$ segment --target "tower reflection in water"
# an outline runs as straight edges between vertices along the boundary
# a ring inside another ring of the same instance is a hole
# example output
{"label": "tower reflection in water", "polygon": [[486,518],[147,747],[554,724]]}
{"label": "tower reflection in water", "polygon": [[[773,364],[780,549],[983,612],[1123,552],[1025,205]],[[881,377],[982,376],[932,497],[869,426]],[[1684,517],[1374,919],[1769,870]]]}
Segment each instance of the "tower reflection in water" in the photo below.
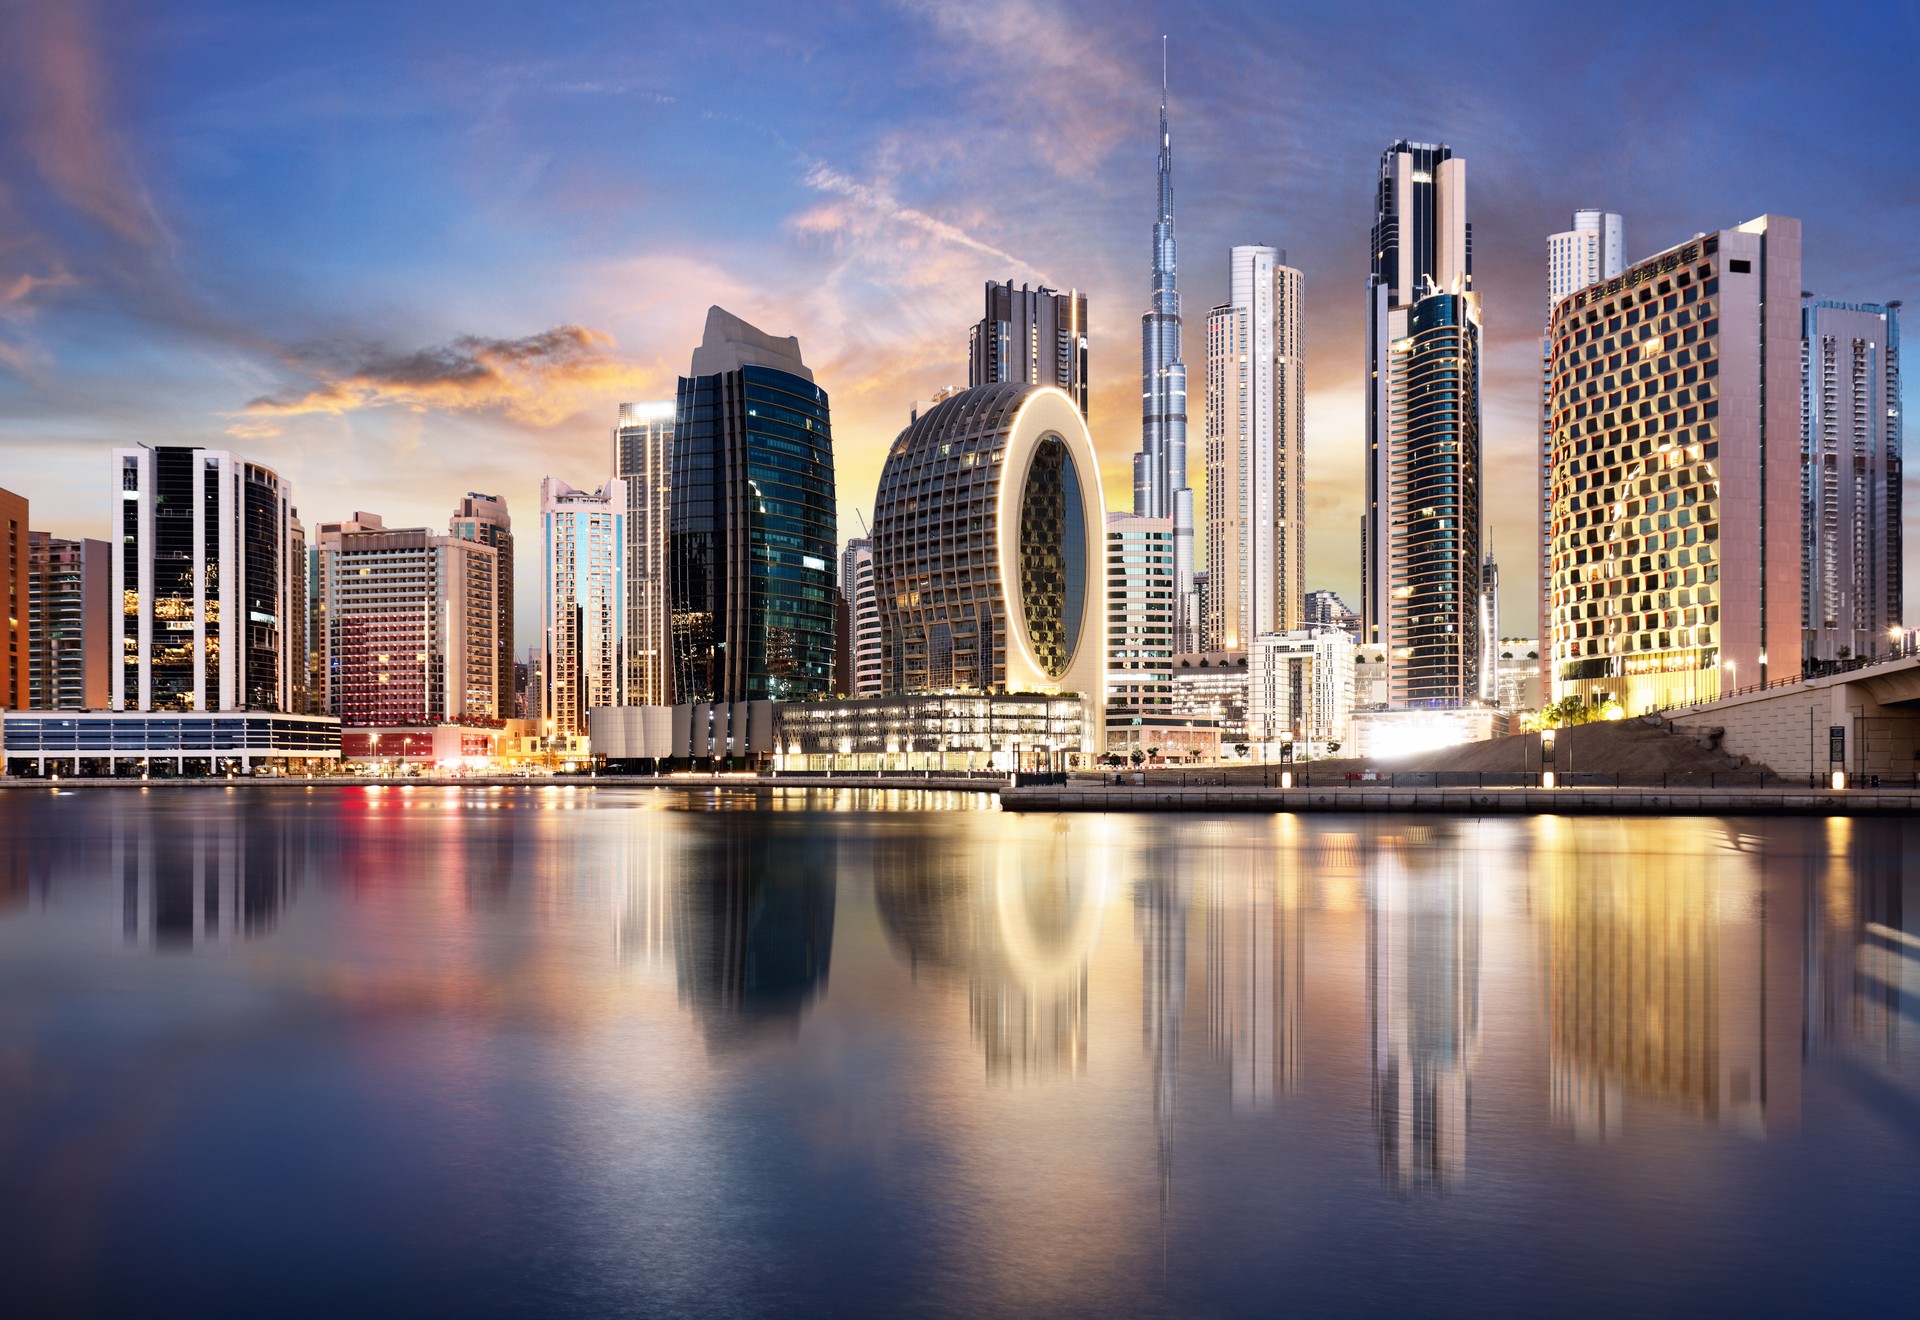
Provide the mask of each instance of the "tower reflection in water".
{"label": "tower reflection in water", "polygon": [[1306,846],[1298,817],[1286,816],[1274,821],[1283,847],[1271,856],[1231,846],[1209,848],[1206,855],[1206,970],[1208,1039],[1215,1057],[1225,1061],[1229,1071],[1233,1112],[1246,1116],[1271,1111],[1276,1095],[1296,1092],[1301,1080],[1301,1017],[1304,994],[1305,940],[1301,909],[1301,847]]}
{"label": "tower reflection in water", "polygon": [[1443,830],[1412,824],[1375,836],[1368,860],[1367,987],[1370,1034],[1371,1096],[1383,1177],[1395,1190],[1444,1190],[1465,1176],[1471,1075],[1480,1038],[1480,856],[1467,839],[1442,836]]}
{"label": "tower reflection in water", "polygon": [[277,810],[242,812],[224,804],[196,803],[184,810],[117,813],[105,848],[108,873],[120,883],[122,935],[129,943],[148,943],[157,950],[183,952],[229,940],[257,938],[271,933],[298,892],[301,877],[320,862],[313,853],[319,845],[304,814]]}
{"label": "tower reflection in water", "polygon": [[1001,1083],[1081,1074],[1088,1064],[1088,967],[1100,936],[1106,900],[1105,852],[1056,832],[1043,843],[1014,827],[990,848],[948,848],[938,835],[893,836],[879,842],[874,854],[876,900],[890,944],[906,959],[914,979],[965,987],[972,1035],[981,1050],[987,1079]]}
{"label": "tower reflection in water", "polygon": [[1618,1137],[1628,1097],[1641,1098],[1756,1137],[1797,1117],[1800,1085],[1799,988],[1805,918],[1800,903],[1772,900],[1765,883],[1766,843],[1729,827],[1711,834],[1689,821],[1583,821],[1576,841],[1565,819],[1544,819],[1538,823],[1542,895],[1546,907],[1551,1108],[1555,1119],[1589,1140]]}
{"label": "tower reflection in water", "polygon": [[[1862,846],[1851,819],[1836,817],[1825,822],[1825,855],[1808,854],[1804,893],[1807,935],[1804,1026],[1807,1055],[1811,1058],[1851,1048],[1878,1062],[1892,1061],[1902,1020],[1903,995],[1912,1012],[1913,997],[1920,988],[1920,941],[1906,931],[1903,874],[1919,840],[1895,847],[1872,843]],[[1877,821],[1872,828],[1890,828]]]}
{"label": "tower reflection in water", "polygon": [[686,826],[690,837],[676,858],[678,875],[670,929],[681,999],[703,1025],[710,1048],[732,1048],[766,1035],[797,1036],[803,1012],[826,990],[834,929],[835,873],[833,845],[818,832],[783,822],[745,831],[721,814]]}

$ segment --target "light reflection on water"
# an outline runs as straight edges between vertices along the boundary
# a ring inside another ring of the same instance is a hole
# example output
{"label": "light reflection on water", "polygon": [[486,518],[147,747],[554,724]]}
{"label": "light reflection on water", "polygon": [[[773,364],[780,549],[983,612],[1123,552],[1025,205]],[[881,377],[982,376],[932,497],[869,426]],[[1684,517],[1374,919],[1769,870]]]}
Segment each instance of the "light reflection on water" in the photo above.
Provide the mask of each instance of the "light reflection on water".
{"label": "light reflection on water", "polygon": [[1502,1311],[1867,1306],[1904,1296],[1903,1257],[1920,1222],[1920,950],[1915,827],[1905,822],[1002,815],[976,795],[594,789],[250,790],[0,794],[0,1274],[35,1305],[87,1309],[621,1313],[1244,1313],[1277,1307]]}

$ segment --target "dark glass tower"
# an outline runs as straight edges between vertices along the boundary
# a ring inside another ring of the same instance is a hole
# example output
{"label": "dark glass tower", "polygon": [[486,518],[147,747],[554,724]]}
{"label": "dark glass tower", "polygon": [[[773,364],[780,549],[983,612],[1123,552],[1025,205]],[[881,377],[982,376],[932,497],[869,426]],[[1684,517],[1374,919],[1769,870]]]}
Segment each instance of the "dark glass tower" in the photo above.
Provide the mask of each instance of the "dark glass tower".
{"label": "dark glass tower", "polygon": [[674,429],[669,560],[676,701],[685,702],[794,701],[830,696],[834,687],[836,511],[828,396],[801,360],[797,338],[772,336],[713,306],[689,375],[678,382]]}

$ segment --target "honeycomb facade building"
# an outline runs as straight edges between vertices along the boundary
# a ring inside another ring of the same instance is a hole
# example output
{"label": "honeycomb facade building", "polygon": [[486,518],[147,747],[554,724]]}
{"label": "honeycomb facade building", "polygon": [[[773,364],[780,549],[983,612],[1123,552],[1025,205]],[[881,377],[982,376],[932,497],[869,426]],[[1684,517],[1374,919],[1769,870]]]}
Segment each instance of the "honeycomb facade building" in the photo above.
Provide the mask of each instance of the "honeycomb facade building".
{"label": "honeycomb facade building", "polygon": [[1689,240],[1561,300],[1549,328],[1545,472],[1549,544],[1546,656],[1553,699],[1618,700],[1629,714],[1700,701],[1800,672],[1802,635],[1800,230],[1794,219],[1765,215],[1738,227]]}
{"label": "honeycomb facade building", "polygon": [[1087,708],[1089,750],[1097,750],[1104,719],[1105,641],[1100,607],[1104,591],[1103,497],[1091,437],[1073,399],[1058,388],[997,382],[960,392],[923,413],[896,438],[882,471],[873,530],[875,589],[879,607],[883,687],[893,694],[956,692],[1078,694]]}

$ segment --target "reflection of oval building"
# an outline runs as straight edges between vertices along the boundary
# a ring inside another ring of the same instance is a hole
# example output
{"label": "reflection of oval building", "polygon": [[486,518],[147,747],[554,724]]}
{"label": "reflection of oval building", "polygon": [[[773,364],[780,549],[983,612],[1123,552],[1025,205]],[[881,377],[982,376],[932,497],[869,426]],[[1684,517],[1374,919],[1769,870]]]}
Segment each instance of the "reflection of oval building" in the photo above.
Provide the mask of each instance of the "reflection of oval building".
{"label": "reflection of oval building", "polygon": [[1093,728],[1103,724],[1104,656],[1100,625],[1103,502],[1096,459],[1085,422],[1069,397],[1057,388],[995,382],[958,393],[921,415],[895,439],[879,483],[873,533],[876,588],[882,628],[883,682],[894,693],[963,691],[1077,693],[1089,699]]}

